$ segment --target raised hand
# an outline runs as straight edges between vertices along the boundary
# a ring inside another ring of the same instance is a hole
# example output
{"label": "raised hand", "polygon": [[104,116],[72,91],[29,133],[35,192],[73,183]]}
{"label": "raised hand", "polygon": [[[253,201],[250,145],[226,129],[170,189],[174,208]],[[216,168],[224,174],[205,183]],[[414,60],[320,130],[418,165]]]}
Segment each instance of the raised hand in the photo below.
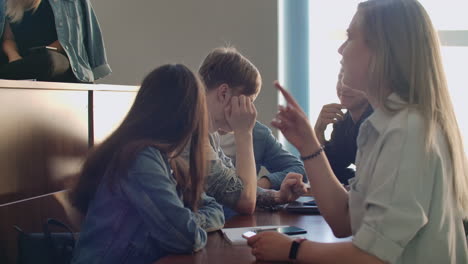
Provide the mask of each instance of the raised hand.
{"label": "raised hand", "polygon": [[325,138],[324,133],[328,124],[330,124],[338,122],[343,120],[344,116],[343,112],[340,110],[344,108],[341,104],[331,103],[333,104],[328,104],[323,106],[315,124],[314,129],[318,139],[322,145],[325,143]]}
{"label": "raised hand", "polygon": [[280,130],[288,141],[297,148],[300,152],[305,142],[315,139],[316,141],[316,137],[312,128],[305,113],[297,103],[290,93],[283,88],[278,82],[275,82],[275,86],[282,94],[285,98],[287,103],[287,107],[281,106],[279,107],[279,111],[276,116],[276,117],[271,123],[272,125]]}

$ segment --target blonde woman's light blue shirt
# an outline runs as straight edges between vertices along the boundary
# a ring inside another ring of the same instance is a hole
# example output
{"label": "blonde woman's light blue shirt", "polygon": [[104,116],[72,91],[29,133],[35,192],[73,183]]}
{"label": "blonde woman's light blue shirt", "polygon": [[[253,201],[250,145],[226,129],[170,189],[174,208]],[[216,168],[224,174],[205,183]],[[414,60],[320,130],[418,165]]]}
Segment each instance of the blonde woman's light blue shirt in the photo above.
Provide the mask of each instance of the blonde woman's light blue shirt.
{"label": "blonde woman's light blue shirt", "polygon": [[411,264],[420,263],[468,263],[467,245],[461,215],[457,209],[453,188],[453,170],[447,144],[441,129],[437,128],[434,144],[426,151],[425,138],[426,130],[423,117],[417,110],[410,107],[393,93],[388,99],[391,105],[401,110],[391,114],[378,109],[362,124],[357,141],[358,147],[356,162],[356,177],[350,180],[349,205],[354,245],[386,262]]}

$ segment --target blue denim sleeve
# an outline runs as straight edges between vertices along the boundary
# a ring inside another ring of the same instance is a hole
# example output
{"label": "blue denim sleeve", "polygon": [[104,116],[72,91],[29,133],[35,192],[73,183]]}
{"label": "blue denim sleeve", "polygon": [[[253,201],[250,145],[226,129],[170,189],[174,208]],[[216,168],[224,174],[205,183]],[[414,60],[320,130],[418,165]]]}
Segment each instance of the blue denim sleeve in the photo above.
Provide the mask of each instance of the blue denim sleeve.
{"label": "blue denim sleeve", "polygon": [[149,229],[153,238],[158,241],[159,245],[165,250],[172,253],[189,253],[199,250],[205,246],[207,238],[206,232],[200,223],[206,227],[219,226],[224,221],[222,209],[219,205],[209,200],[204,200],[202,208],[196,213],[185,207],[176,189],[176,182],[171,173],[169,167],[158,150],[154,148],[148,148],[140,152],[128,175],[121,184],[123,192],[133,206],[135,206],[138,212]]}
{"label": "blue denim sleeve", "polygon": [[93,72],[94,78],[96,80],[104,77],[111,73],[112,71],[107,61],[104,43],[99,23],[96,16],[92,6],[89,0],[87,0],[82,2],[84,3],[83,12],[85,16],[86,26],[86,36],[87,36],[85,45],[88,55],[89,63]]}
{"label": "blue denim sleeve", "polygon": [[204,194],[203,193],[200,206],[198,210],[195,214],[195,219],[199,226],[201,226],[206,232],[210,232],[221,229],[224,225],[225,220],[224,217],[224,213],[219,213],[224,211],[221,205],[217,203],[215,199]]}
{"label": "blue denim sleeve", "polygon": [[282,144],[274,136],[269,128],[259,122],[257,122],[254,128],[254,148],[256,152],[260,152],[256,155],[261,156],[261,159],[257,161],[270,172],[266,177],[270,180],[273,189],[279,190],[282,182],[289,172],[295,172],[303,175],[303,181],[308,182],[303,164],[298,158],[283,148]]}
{"label": "blue denim sleeve", "polygon": [[5,0],[0,0],[0,36],[3,41],[3,34],[5,23],[6,14],[5,9],[6,7]]}

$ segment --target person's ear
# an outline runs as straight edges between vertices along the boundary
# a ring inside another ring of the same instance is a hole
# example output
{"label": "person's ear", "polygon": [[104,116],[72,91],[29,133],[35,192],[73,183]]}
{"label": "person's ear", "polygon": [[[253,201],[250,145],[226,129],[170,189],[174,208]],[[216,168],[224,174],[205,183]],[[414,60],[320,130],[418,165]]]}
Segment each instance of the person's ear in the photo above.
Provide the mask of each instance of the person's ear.
{"label": "person's ear", "polygon": [[230,102],[232,94],[231,95],[231,90],[229,86],[230,85],[223,83],[225,84],[221,84],[217,89],[217,98],[220,103],[224,105],[225,105]]}

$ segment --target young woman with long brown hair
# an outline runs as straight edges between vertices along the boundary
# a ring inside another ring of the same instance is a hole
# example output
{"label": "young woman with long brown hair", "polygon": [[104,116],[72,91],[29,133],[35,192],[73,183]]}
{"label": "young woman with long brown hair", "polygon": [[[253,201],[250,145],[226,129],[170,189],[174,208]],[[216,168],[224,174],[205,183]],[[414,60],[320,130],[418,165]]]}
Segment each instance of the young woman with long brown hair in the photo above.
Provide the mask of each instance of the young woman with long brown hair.
{"label": "young woman with long brown hair", "polygon": [[[145,78],[137,95],[133,105],[121,125],[101,144],[92,150],[84,164],[78,181],[71,194],[72,202],[82,213],[86,215],[72,263],[151,263],[169,253],[189,253],[198,250],[204,246],[207,238],[206,231],[222,228],[224,219],[221,206],[203,193],[207,162],[205,156],[205,149],[207,142],[207,117],[204,87],[196,76],[189,69],[182,65],[166,65],[156,69]],[[190,143],[190,158],[188,164],[180,158],[180,152]]]}

